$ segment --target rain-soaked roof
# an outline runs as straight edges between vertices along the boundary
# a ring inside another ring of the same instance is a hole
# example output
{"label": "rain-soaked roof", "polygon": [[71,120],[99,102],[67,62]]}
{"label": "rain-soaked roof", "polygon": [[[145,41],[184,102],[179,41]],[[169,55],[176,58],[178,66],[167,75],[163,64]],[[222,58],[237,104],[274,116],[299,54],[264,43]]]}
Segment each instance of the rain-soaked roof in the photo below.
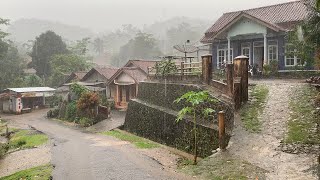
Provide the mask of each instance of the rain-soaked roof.
{"label": "rain-soaked roof", "polygon": [[29,92],[46,92],[55,91],[55,89],[48,87],[28,87],[24,88],[10,88],[6,89],[8,90],[20,93]]}

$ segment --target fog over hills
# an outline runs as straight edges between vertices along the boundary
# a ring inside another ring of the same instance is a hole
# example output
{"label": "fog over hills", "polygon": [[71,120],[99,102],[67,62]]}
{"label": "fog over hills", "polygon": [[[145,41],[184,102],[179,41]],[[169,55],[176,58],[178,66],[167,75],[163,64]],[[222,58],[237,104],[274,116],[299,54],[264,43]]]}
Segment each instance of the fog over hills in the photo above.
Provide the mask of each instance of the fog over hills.
{"label": "fog over hills", "polygon": [[83,28],[78,26],[74,26],[65,24],[59,22],[55,22],[46,20],[32,19],[20,19],[18,20],[10,23],[10,25],[7,30],[7,32],[11,34],[9,38],[15,41],[24,43],[28,41],[29,40],[33,40],[42,33],[46,31],[51,30],[58,34],[58,35],[62,36],[62,38],[68,41],[72,41],[81,39],[85,37],[90,37],[94,36],[94,34],[91,30],[87,28]]}

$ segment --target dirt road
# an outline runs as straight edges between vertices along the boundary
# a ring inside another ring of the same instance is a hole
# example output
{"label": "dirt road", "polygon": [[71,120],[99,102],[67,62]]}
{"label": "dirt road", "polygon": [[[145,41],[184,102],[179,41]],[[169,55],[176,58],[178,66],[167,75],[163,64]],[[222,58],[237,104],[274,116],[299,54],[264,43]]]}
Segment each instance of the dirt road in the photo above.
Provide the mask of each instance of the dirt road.
{"label": "dirt road", "polygon": [[312,155],[304,154],[297,155],[293,154],[288,154],[277,149],[285,135],[290,111],[288,106],[290,93],[292,88],[298,86],[303,86],[303,84],[292,81],[293,82],[286,82],[279,80],[275,81],[262,81],[257,83],[266,85],[269,90],[269,94],[265,108],[263,113],[260,117],[261,122],[263,122],[262,127],[262,132],[257,134],[247,132],[243,127],[241,123],[240,118],[236,118],[236,126],[234,131],[234,135],[231,140],[230,148],[228,150],[230,154],[238,157],[247,161],[268,171],[266,175],[269,180],[281,180],[285,179],[296,180],[315,180],[319,178],[312,172],[312,168],[316,163],[316,157]]}
{"label": "dirt road", "polygon": [[66,127],[57,122],[49,120],[44,117],[46,112],[45,110],[19,116],[9,116],[4,118],[9,120],[9,124],[20,127],[33,126],[38,130],[48,134],[51,139],[52,145],[51,151],[52,153],[52,163],[55,167],[53,174],[53,178],[59,180],[86,180],[93,179],[97,180],[116,179],[186,179],[187,177],[165,169],[156,161],[142,153],[127,143],[113,138],[100,135],[83,132],[79,130]]}

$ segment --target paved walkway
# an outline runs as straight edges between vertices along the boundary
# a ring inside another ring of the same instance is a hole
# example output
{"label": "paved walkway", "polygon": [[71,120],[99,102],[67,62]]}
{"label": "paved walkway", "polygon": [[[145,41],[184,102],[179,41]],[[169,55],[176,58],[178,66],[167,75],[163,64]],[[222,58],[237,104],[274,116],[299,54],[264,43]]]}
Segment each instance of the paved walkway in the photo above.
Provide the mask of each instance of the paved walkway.
{"label": "paved walkway", "polygon": [[4,118],[9,120],[9,124],[22,127],[28,126],[32,126],[41,131],[49,135],[53,144],[51,149],[52,155],[52,163],[55,167],[53,174],[53,178],[59,180],[86,180],[93,179],[97,180],[114,179],[151,179],[187,179],[190,178],[163,168],[163,166],[153,159],[147,156],[142,152],[136,149],[131,145],[125,142],[110,137],[94,134],[85,133],[78,130],[63,126],[62,124],[45,118],[46,111],[39,111],[29,114],[25,114],[21,116],[9,116]]}

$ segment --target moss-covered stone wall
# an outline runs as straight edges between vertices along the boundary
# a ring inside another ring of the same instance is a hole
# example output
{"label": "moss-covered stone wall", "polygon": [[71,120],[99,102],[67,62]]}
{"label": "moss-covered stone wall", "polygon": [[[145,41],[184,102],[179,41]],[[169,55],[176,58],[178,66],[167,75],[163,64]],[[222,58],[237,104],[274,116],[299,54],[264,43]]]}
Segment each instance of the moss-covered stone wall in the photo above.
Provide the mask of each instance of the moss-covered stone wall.
{"label": "moss-covered stone wall", "polygon": [[[186,119],[177,123],[176,120],[176,116],[178,112],[184,105],[174,103],[172,102],[182,95],[190,91],[200,91],[203,89],[199,86],[193,85],[173,84],[169,83],[169,84],[146,82],[141,82],[139,86],[138,98],[129,102],[128,108],[124,125],[124,129],[135,134],[172,147],[191,153],[193,148],[193,136],[191,132],[193,127],[193,121]],[[199,131],[198,141],[199,153],[200,157],[205,157],[211,155],[213,150],[217,149],[219,147],[218,143],[217,112],[222,110],[226,112],[226,120],[227,132],[231,132],[233,125],[233,108],[225,102],[220,101],[217,103],[207,105],[216,110],[215,118],[203,119],[199,117],[198,131]],[[227,139],[229,142],[229,134]]]}

